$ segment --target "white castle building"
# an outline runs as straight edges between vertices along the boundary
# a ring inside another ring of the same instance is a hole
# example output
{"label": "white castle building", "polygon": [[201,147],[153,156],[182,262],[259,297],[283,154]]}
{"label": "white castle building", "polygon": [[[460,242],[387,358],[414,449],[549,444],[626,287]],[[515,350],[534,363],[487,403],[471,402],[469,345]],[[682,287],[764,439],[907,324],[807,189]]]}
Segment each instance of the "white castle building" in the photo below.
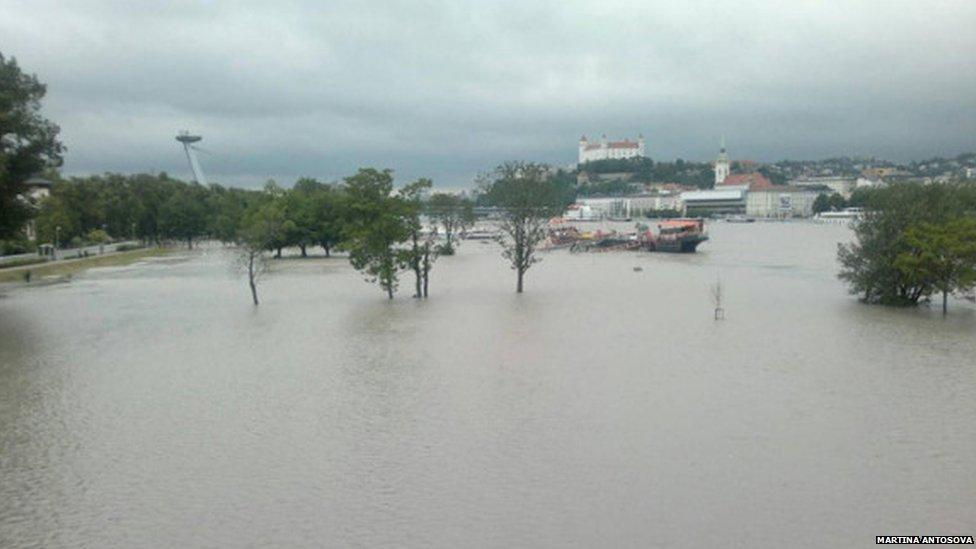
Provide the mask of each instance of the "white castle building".
{"label": "white castle building", "polygon": [[637,142],[627,140],[610,142],[604,134],[600,141],[591,143],[587,139],[585,135],[580,138],[579,145],[579,153],[578,162],[581,164],[591,161],[613,159],[622,159],[646,156],[645,151],[645,141],[643,136],[639,134]]}

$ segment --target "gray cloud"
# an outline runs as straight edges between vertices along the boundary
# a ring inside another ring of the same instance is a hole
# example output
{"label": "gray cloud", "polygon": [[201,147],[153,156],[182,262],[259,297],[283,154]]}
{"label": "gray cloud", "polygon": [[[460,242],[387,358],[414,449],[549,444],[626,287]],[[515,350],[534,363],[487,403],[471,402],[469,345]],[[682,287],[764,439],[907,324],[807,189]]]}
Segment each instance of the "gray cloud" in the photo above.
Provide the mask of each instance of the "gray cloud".
{"label": "gray cloud", "polygon": [[272,176],[287,184],[300,174],[336,179],[363,164],[394,168],[401,179],[431,175],[442,186],[466,186],[475,173],[507,159],[531,159],[566,165],[575,159],[576,140],[581,133],[631,136],[643,131],[653,158],[711,158],[718,136],[725,133],[734,156],[764,160],[870,153],[899,160],[976,150],[976,4],[969,2],[783,2],[767,0],[728,2],[486,2],[482,1],[374,2],[57,2],[0,0],[0,48],[50,85],[45,111],[61,125],[68,151],[66,173],[161,170],[184,176],[189,172],[173,135],[183,127],[204,134],[202,162],[214,181],[253,186]]}

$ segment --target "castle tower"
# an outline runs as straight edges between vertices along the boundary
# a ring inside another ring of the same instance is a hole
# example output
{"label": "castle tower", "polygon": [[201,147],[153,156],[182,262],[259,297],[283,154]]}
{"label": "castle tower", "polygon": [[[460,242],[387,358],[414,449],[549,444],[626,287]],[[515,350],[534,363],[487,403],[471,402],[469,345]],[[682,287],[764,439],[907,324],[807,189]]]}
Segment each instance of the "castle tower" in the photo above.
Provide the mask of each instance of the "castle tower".
{"label": "castle tower", "polygon": [[646,157],[645,148],[645,141],[644,137],[641,132],[638,137],[638,156],[642,157]]}
{"label": "castle tower", "polygon": [[730,173],[730,161],[726,149],[724,135],[721,140],[720,151],[716,160],[714,171],[715,175],[715,185],[723,183]]}
{"label": "castle tower", "polygon": [[586,136],[582,135],[579,141],[579,145],[578,162],[580,165],[586,161],[585,157],[585,153],[588,143]]}

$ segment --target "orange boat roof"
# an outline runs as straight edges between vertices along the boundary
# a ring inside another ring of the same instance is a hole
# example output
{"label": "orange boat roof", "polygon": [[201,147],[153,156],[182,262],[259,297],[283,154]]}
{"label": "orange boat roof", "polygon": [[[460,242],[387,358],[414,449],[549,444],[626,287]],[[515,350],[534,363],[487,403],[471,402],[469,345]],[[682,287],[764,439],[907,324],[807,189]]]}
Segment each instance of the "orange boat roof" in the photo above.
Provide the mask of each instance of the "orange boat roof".
{"label": "orange boat roof", "polygon": [[667,220],[663,221],[658,224],[659,227],[674,227],[693,226],[697,226],[701,221],[694,219],[682,219],[680,220]]}

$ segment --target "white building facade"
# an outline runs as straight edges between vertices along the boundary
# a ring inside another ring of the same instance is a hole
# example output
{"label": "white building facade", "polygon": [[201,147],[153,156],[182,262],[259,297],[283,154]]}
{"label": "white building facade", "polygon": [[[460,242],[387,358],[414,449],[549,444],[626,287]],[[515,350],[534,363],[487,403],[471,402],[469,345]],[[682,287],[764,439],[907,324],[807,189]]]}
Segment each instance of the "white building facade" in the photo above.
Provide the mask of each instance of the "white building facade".
{"label": "white building facade", "polygon": [[821,176],[817,177],[803,177],[789,181],[789,185],[800,187],[826,187],[833,193],[840,194],[844,199],[849,199],[853,190],[856,185],[856,178],[839,176]]}
{"label": "white building facade", "polygon": [[639,135],[637,141],[626,140],[610,142],[604,134],[599,142],[589,142],[585,135],[580,138],[579,145],[578,163],[581,164],[592,161],[633,158],[646,156],[644,136]]}
{"label": "white building facade", "polygon": [[780,188],[748,191],[746,202],[746,215],[761,218],[805,218],[813,215],[813,205],[818,193],[812,190],[799,187],[784,187]]}

